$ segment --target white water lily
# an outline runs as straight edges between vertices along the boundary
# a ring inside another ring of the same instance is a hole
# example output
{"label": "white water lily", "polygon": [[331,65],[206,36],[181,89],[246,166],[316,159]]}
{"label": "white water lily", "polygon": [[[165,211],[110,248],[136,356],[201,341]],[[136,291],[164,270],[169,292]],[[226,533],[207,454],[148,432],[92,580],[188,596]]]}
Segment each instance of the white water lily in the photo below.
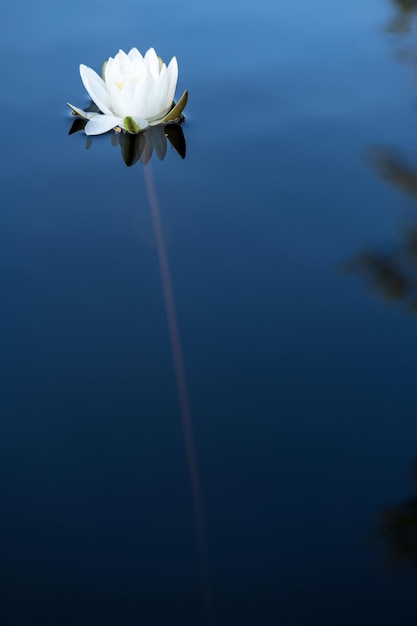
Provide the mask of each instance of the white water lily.
{"label": "white water lily", "polygon": [[101,113],[87,112],[68,104],[76,115],[88,120],[84,130],[87,135],[99,135],[117,127],[131,133],[137,133],[162,122],[179,118],[187,100],[187,91],[172,110],[173,101],[178,77],[178,67],[176,57],[172,58],[168,66],[158,57],[154,49],[150,48],[143,57],[135,47],[127,53],[120,49],[114,58],[110,57],[103,67],[103,78],[86,65],[80,64],[80,73],[82,81],[90,97]]}

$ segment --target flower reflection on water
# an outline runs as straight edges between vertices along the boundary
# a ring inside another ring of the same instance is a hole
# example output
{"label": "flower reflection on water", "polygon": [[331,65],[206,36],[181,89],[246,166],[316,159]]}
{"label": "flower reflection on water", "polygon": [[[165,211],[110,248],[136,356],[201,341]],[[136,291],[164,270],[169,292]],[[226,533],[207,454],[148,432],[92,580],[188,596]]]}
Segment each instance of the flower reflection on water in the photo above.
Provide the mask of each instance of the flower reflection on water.
{"label": "flower reflection on water", "polygon": [[[186,155],[186,142],[184,133],[180,123],[176,122],[169,122],[156,126],[148,127],[144,132],[136,134],[125,133],[121,132],[115,132],[110,135],[111,142],[114,147],[119,146],[121,150],[121,154],[124,161],[127,166],[131,166],[140,161],[144,166],[148,163],[155,152],[158,158],[161,162],[165,157],[167,153],[168,143],[173,147],[183,160]],[[83,130],[87,122],[84,120],[77,118],[73,122],[68,134],[72,134]],[[93,144],[93,137],[88,136],[86,146],[88,150]]]}

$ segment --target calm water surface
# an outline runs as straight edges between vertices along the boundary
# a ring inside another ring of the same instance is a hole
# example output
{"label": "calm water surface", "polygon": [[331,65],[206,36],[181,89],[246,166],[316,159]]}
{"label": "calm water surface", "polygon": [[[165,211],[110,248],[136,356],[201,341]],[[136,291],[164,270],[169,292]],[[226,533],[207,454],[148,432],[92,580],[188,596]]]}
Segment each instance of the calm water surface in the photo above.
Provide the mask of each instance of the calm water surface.
{"label": "calm water surface", "polygon": [[[2,300],[1,420],[0,425],[2,624],[80,625],[240,625],[331,626],[411,624],[416,620],[417,511],[414,467],[417,460],[417,398],[415,378],[417,286],[417,2],[395,0],[291,2],[287,0],[188,2],[55,3],[23,1],[3,7],[1,49],[3,60],[0,260]],[[66,100],[83,107],[89,103],[77,71],[81,62],[99,70],[104,59],[132,46],[155,49],[168,61],[175,53],[180,67],[177,97],[188,87],[190,98],[183,128],[188,149],[185,160],[170,146],[164,159],[127,167],[108,134],[88,142],[82,133],[68,136],[71,122]],[[161,230],[156,232],[151,210],[160,212]],[[169,276],[159,270],[165,250]]]}

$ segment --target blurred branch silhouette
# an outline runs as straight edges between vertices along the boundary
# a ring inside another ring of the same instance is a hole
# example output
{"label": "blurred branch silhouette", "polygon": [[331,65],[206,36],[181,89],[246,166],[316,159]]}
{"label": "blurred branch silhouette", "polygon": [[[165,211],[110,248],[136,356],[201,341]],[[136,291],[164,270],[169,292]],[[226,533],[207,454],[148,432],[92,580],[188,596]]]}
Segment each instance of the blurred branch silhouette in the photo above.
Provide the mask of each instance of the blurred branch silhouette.
{"label": "blurred branch silhouette", "polygon": [[371,289],[386,301],[402,304],[408,312],[417,313],[417,224],[404,233],[403,239],[398,246],[386,251],[376,250],[364,250],[344,265],[347,272],[364,275]]}
{"label": "blurred branch silhouette", "polygon": [[[401,303],[408,312],[417,313],[417,223],[413,223],[405,230],[399,244],[389,249],[365,249],[344,265],[347,272],[364,275],[370,288],[386,301]],[[417,166],[410,165],[398,150],[390,148],[376,148],[369,153],[369,161],[380,177],[407,194],[417,197]]]}
{"label": "blurred branch silhouette", "polygon": [[417,197],[417,163],[414,167],[410,165],[397,149],[390,148],[375,148],[369,152],[369,161],[371,165],[376,171],[380,177],[406,193]]}
{"label": "blurred branch silhouette", "polygon": [[[387,544],[388,554],[392,562],[396,563],[412,565],[417,565],[417,496],[388,509],[383,513],[381,527],[381,535]],[[414,482],[417,490],[417,472],[415,467],[413,473]]]}
{"label": "blurred branch silhouette", "polygon": [[392,33],[399,34],[407,33],[411,30],[413,18],[417,13],[417,0],[391,0],[396,10],[396,14],[389,23],[387,27],[387,31]]}
{"label": "blurred branch silhouette", "polygon": [[[399,244],[391,249],[366,249],[360,252],[352,259],[345,263],[344,267],[348,272],[364,275],[370,288],[386,301],[400,303],[410,312],[417,312],[417,223],[412,225],[405,231]],[[410,164],[399,150],[392,148],[383,148],[377,147],[368,152],[368,162],[380,177],[409,196],[417,197],[417,164]],[[414,19],[417,15],[417,0],[391,0],[396,12],[386,29],[390,33],[403,35],[411,31]],[[413,52],[413,45],[401,52],[400,58],[417,63],[417,56]]]}

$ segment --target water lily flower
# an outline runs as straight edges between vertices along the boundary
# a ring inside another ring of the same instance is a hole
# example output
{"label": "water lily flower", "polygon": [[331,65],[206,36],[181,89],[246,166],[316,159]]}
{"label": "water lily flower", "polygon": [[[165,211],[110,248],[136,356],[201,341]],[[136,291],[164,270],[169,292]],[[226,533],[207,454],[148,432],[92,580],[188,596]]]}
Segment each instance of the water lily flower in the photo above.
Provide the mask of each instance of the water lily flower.
{"label": "water lily flower", "polygon": [[68,103],[74,114],[88,120],[84,130],[87,135],[98,135],[118,128],[130,133],[140,133],[148,127],[169,121],[179,121],[188,97],[187,90],[176,105],[172,106],[178,77],[178,66],[176,58],[172,58],[168,66],[157,55],[154,49],[150,48],[143,57],[137,48],[133,48],[127,53],[120,49],[114,58],[110,57],[103,67],[103,79],[92,69],[81,63],[80,68],[81,79],[91,99],[100,112],[85,111]]}

